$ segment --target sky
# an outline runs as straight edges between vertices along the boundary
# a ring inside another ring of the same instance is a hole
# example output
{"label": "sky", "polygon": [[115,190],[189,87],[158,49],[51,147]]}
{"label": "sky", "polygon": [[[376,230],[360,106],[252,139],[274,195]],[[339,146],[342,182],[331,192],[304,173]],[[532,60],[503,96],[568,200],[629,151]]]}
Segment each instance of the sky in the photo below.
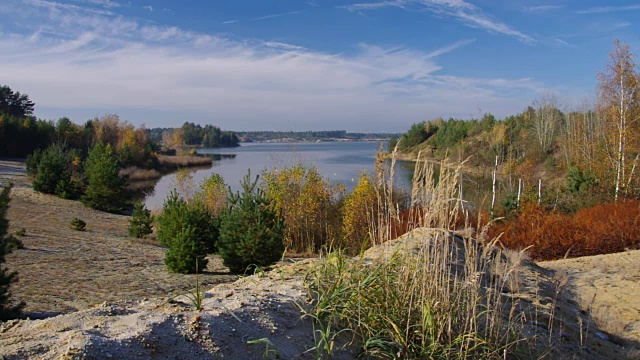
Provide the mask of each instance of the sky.
{"label": "sky", "polygon": [[563,109],[575,109],[596,98],[597,74],[607,66],[615,38],[630,46],[632,53],[640,53],[640,1],[572,0],[541,1],[527,0],[139,0],[0,0],[0,84],[29,95],[36,105],[36,117],[53,120],[66,116],[78,124],[108,114],[118,114],[122,120],[149,127],[179,127],[184,121],[216,125],[228,131],[260,130],[293,131],[337,129],[360,132],[404,132],[414,123],[439,117],[470,119],[491,113],[500,118],[519,113],[545,96],[554,95]]}

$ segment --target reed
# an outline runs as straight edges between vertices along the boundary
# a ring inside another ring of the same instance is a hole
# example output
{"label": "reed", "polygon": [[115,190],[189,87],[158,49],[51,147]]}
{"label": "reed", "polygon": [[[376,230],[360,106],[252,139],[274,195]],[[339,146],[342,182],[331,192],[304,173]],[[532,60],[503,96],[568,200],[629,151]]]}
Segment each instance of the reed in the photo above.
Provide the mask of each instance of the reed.
{"label": "reed", "polygon": [[[363,356],[386,359],[405,359],[428,358],[432,359],[469,358],[502,359],[515,352],[523,338],[521,333],[524,320],[513,302],[501,295],[506,291],[514,291],[518,284],[517,273],[521,265],[519,256],[506,256],[493,240],[484,244],[471,238],[456,236],[453,229],[461,223],[460,215],[468,223],[468,217],[461,208],[457,182],[462,165],[443,164],[437,178],[432,165],[419,157],[414,177],[408,219],[403,220],[393,194],[393,160],[388,168],[378,163],[377,173],[378,203],[371,211],[370,234],[375,246],[350,259],[341,252],[323,254],[306,279],[313,305],[305,314],[314,320],[317,329],[334,329],[334,336],[326,335],[316,347],[316,351],[325,349],[318,357],[330,356],[326,349],[332,349],[338,335],[351,338],[349,343],[359,346]],[[396,240],[390,240],[401,222],[410,232]]]}
{"label": "reed", "polygon": [[186,155],[174,156],[158,155],[158,162],[161,167],[170,168],[175,168],[197,166],[211,166],[213,160],[208,157],[194,156]]}

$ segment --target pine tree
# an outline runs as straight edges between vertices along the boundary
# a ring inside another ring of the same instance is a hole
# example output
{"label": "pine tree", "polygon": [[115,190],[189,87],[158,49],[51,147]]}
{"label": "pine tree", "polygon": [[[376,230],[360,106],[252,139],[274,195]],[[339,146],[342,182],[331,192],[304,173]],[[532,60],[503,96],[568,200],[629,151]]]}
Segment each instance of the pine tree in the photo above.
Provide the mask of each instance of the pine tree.
{"label": "pine tree", "polygon": [[52,145],[43,152],[36,152],[28,158],[28,164],[31,169],[36,168],[35,177],[33,181],[33,188],[37,191],[52,194],[62,194],[67,192],[70,186],[71,176],[67,169],[67,165],[69,161],[68,156],[64,149],[59,145]]}
{"label": "pine tree", "polygon": [[273,201],[265,196],[262,190],[256,187],[258,176],[253,183],[251,182],[249,173],[242,182],[243,193],[229,194],[229,202],[231,206],[220,214],[220,236],[218,242],[218,248],[225,265],[233,272],[240,273],[257,266],[262,267],[272,265],[280,259],[285,249],[283,241],[284,235],[284,222],[280,214],[275,210]]}
{"label": "pine tree", "polygon": [[87,185],[84,196],[82,198],[83,203],[97,210],[112,212],[119,212],[125,207],[127,200],[126,180],[119,176],[119,170],[117,162],[110,145],[105,145],[102,143],[97,143],[89,152],[85,165],[85,176],[87,179]]}
{"label": "pine tree", "polygon": [[196,271],[196,264],[199,271],[205,269],[207,264],[206,253],[214,251],[216,242],[218,238],[218,221],[200,201],[196,200],[188,203],[178,195],[177,191],[174,189],[165,202],[161,213],[158,217],[157,237],[160,243],[170,248],[165,255],[165,263],[171,271],[182,273],[192,273]]}
{"label": "pine tree", "polygon": [[24,305],[23,303],[11,304],[9,289],[10,285],[16,281],[16,272],[9,271],[3,265],[6,255],[10,253],[12,249],[10,245],[11,241],[11,236],[7,236],[8,222],[6,215],[10,198],[10,192],[11,186],[4,187],[0,193],[0,321],[8,320],[17,316]]}
{"label": "pine tree", "polygon": [[152,233],[152,226],[151,226],[153,219],[149,210],[145,208],[144,204],[138,202],[134,207],[132,216],[128,230],[128,234],[132,237],[141,238],[145,235]]}

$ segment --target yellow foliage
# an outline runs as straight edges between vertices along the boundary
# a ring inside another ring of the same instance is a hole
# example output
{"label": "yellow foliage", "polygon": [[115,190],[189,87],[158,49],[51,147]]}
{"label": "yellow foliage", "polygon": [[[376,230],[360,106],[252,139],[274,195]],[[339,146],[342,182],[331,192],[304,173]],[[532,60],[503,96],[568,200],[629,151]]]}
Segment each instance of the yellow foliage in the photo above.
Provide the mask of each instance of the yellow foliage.
{"label": "yellow foliage", "polygon": [[316,168],[306,166],[302,164],[297,164],[281,170],[274,169],[263,174],[263,187],[266,195],[274,200],[277,211],[281,212],[285,220],[285,246],[292,252],[311,252],[318,251],[321,247],[330,245],[338,237],[339,227],[335,197],[340,191],[336,188],[331,186],[329,182],[321,177]]}
{"label": "yellow foliage", "polygon": [[343,221],[342,225],[343,233],[343,241],[342,245],[347,248],[352,252],[357,251],[365,244],[370,243],[372,239],[369,229],[370,229],[373,221],[377,218],[376,214],[378,207],[376,189],[370,176],[366,173],[362,173],[359,178],[357,184],[352,193],[345,198],[343,209]]}

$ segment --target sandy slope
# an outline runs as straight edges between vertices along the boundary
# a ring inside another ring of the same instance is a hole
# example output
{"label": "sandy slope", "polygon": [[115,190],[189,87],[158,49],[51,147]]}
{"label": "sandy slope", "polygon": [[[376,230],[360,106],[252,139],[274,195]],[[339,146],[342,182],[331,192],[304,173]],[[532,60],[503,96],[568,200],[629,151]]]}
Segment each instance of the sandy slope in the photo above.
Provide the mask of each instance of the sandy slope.
{"label": "sandy slope", "polygon": [[556,271],[557,277],[567,282],[566,289],[574,296],[583,310],[590,312],[598,325],[604,330],[619,337],[640,343],[640,249],[621,253],[578,258],[539,263],[539,265]]}

